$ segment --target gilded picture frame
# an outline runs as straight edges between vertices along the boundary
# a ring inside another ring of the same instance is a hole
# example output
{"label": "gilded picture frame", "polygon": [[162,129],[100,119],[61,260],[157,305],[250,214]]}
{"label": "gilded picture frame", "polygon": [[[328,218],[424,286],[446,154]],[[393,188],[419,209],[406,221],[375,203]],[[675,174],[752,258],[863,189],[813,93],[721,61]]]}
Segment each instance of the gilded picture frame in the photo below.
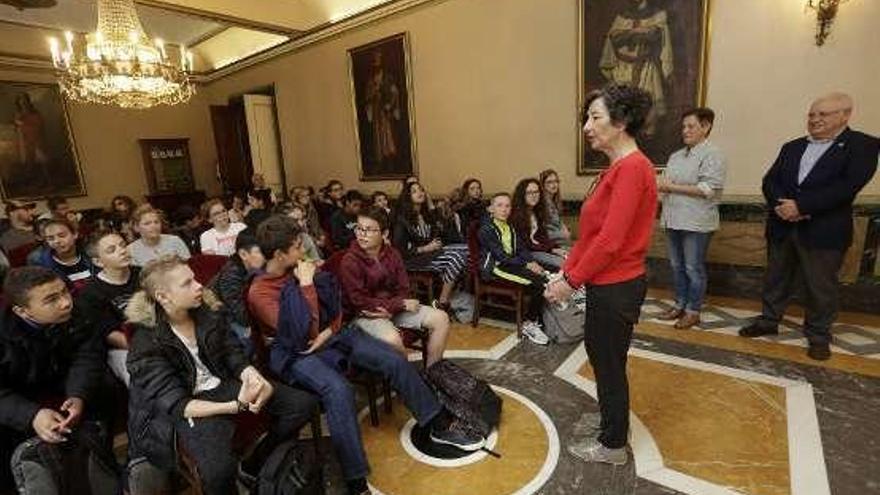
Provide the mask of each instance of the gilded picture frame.
{"label": "gilded picture frame", "polygon": [[67,197],[85,196],[87,193],[76,144],[70,123],[67,104],[56,84],[9,81],[0,81],[0,189],[3,199],[33,200],[56,196]]}
{"label": "gilded picture frame", "polygon": [[406,31],[370,43],[349,49],[348,56],[355,132],[361,182],[400,179],[418,174],[413,98],[409,36]]}
{"label": "gilded picture frame", "polygon": [[608,160],[604,154],[591,150],[583,138],[581,113],[587,93],[611,82],[636,84],[655,95],[655,105],[645,131],[637,137],[640,147],[658,168],[664,166],[670,154],[682,146],[680,135],[680,114],[693,107],[705,105],[711,30],[711,5],[714,0],[577,0],[578,9],[577,72],[577,175],[592,175],[608,167]]}

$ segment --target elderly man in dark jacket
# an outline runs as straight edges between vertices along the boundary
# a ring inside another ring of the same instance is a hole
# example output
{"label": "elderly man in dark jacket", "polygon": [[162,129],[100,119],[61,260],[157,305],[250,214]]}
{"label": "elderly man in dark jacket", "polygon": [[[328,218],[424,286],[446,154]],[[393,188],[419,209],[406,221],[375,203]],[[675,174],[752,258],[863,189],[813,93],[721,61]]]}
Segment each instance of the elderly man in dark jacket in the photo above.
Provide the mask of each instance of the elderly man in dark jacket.
{"label": "elderly man in dark jacket", "polygon": [[[29,456],[28,450],[48,448],[63,457],[77,450],[71,445],[77,443],[86,418],[96,419],[95,392],[101,381],[104,357],[99,336],[84,322],[72,323],[73,301],[64,281],[54,272],[42,267],[25,267],[11,270],[4,284],[4,295],[9,300],[0,320],[0,492],[10,481],[10,459],[13,449],[18,449],[15,457],[20,460]],[[16,482],[21,486],[47,485],[53,482],[43,479],[29,479],[29,471],[17,469]],[[54,473],[63,475],[80,473]]]}
{"label": "elderly man in dark jacket", "polygon": [[768,263],[764,281],[762,314],[750,325],[740,330],[741,337],[756,337],[776,333],[788,303],[794,293],[794,282],[798,275],[803,279],[806,291],[804,332],[809,344],[808,356],[819,361],[830,358],[831,326],[836,318],[838,302],[838,273],[853,236],[852,205],[858,193],[873,177],[877,169],[880,139],[851,129],[847,125],[853,109],[853,100],[843,93],[832,93],[814,101],[809,111],[807,123],[808,135],[786,143],[763,180],[763,191],[768,207],[766,234],[768,253]]}

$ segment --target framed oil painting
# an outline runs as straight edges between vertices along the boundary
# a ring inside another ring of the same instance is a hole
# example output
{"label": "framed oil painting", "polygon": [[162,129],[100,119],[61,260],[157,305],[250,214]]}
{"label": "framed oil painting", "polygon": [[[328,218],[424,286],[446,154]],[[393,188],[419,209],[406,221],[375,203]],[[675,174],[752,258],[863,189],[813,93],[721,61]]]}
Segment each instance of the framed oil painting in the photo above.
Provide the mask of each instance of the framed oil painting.
{"label": "framed oil painting", "polygon": [[400,179],[417,174],[414,123],[412,101],[412,86],[409,67],[409,46],[407,33],[401,33],[348,50],[357,143],[360,162],[360,177],[361,181]]}
{"label": "framed oil painting", "polygon": [[67,109],[57,85],[0,81],[0,187],[4,199],[37,199],[52,196],[81,196],[86,194],[74,140],[68,118]]}
{"label": "framed oil painting", "polygon": [[[582,108],[585,96],[590,91],[611,83],[624,83],[641,87],[653,95],[654,105],[643,133],[637,137],[640,147],[656,165],[663,166],[671,153],[682,146],[680,134],[680,115],[688,109],[704,104],[709,36],[709,13],[711,0],[578,0],[579,9],[578,64],[578,115]],[[608,167],[608,161],[604,154],[591,150],[578,131],[578,175],[584,175]]]}

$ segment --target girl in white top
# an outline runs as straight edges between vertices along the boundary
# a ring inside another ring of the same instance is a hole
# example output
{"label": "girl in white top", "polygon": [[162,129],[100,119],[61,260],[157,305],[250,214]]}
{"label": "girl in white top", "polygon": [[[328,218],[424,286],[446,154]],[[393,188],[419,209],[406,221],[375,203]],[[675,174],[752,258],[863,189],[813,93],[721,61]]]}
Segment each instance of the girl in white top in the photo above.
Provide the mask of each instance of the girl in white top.
{"label": "girl in white top", "polygon": [[238,234],[246,228],[246,224],[239,222],[231,222],[229,214],[221,200],[216,198],[207,201],[202,207],[203,216],[211,222],[214,227],[201,234],[200,239],[201,253],[206,254],[229,256],[235,253],[235,244]]}
{"label": "girl in white top", "polygon": [[129,250],[132,258],[131,263],[136,266],[145,266],[148,262],[167,254],[175,254],[185,261],[191,257],[189,250],[184,242],[176,235],[162,234],[163,217],[161,211],[154,208],[147,203],[136,208],[131,218],[133,228],[141,237],[129,245]]}

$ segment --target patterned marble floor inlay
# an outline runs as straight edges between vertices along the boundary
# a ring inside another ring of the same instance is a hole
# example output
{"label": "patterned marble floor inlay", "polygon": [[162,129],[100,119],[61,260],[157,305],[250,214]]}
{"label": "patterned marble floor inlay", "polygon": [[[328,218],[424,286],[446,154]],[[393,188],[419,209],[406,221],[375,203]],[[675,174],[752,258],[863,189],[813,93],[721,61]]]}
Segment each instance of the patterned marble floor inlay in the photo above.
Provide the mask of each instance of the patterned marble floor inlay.
{"label": "patterned marble floor inlay", "polygon": [[[812,389],[809,384],[632,348],[630,355],[629,370],[631,397],[632,447],[638,476],[688,494],[815,495],[830,493],[819,434]],[[595,397],[593,377],[583,349],[578,348],[555,374]]]}
{"label": "patterned marble floor inlay", "polygon": [[[851,354],[876,359],[880,356],[880,328],[865,324],[855,324],[839,321],[833,327],[834,343],[832,347],[833,352]],[[703,308],[702,319],[698,329],[728,335],[737,335],[738,329],[750,323],[757,311],[709,304]],[[786,316],[783,321],[778,335],[761,337],[759,340],[774,342],[802,347],[806,346],[803,331],[803,318]],[[674,306],[674,300],[658,297],[648,297],[642,308],[642,320],[670,326],[675,322],[661,321],[655,317]]]}

